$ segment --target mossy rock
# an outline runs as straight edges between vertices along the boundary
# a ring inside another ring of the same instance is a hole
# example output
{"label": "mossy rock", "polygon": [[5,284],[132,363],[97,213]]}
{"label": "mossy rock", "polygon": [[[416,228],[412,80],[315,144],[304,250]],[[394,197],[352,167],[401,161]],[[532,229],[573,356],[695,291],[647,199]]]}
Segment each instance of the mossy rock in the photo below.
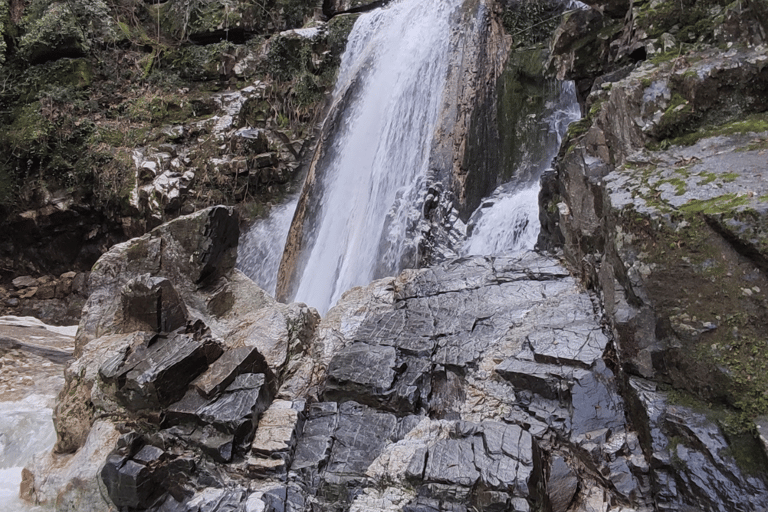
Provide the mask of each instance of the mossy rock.
{"label": "mossy rock", "polygon": [[161,30],[166,36],[182,42],[188,39],[196,43],[209,43],[217,41],[244,41],[248,34],[261,32],[269,20],[263,4],[245,1],[193,0],[172,0],[149,7],[150,15],[160,24]]}

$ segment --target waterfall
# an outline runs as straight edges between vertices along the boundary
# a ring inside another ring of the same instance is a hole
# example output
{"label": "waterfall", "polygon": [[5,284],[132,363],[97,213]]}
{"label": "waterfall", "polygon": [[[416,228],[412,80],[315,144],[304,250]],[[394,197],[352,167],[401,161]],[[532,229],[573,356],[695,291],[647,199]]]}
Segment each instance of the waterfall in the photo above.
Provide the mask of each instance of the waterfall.
{"label": "waterfall", "polygon": [[[439,117],[457,115],[445,105],[458,99],[443,97],[453,59],[463,60],[473,48],[463,48],[454,36],[482,30],[480,10],[473,25],[462,8],[465,0],[393,0],[388,6],[360,15],[349,36],[332,99],[331,115],[326,122],[326,135],[312,162],[317,175],[310,174],[303,195],[275,209],[268,219],[257,222],[241,242],[238,266],[268,292],[275,293],[278,270],[288,285],[277,283],[277,294],[283,299],[308,303],[324,315],[345,291],[415,264],[423,224],[428,224],[423,212],[433,170],[430,166]],[[527,132],[517,154],[523,155],[511,181],[498,187],[474,212],[466,226],[458,221],[448,234],[451,247],[439,248],[443,257],[476,254],[495,254],[533,248],[539,230],[538,207],[539,178],[555,156],[568,124],[580,117],[573,84],[551,81],[544,94],[548,99],[542,112],[524,125]],[[290,241],[292,230],[300,232],[298,240]],[[286,255],[290,258],[290,271],[285,271]],[[282,250],[287,236],[291,249]]]}
{"label": "waterfall", "polygon": [[287,235],[298,201],[298,197],[293,197],[284,204],[273,207],[267,218],[257,220],[241,238],[238,247],[237,267],[263,289],[272,295],[275,294],[278,270]]}
{"label": "waterfall", "polygon": [[323,313],[349,288],[370,282],[379,272],[395,272],[403,249],[387,243],[387,239],[403,239],[408,222],[408,208],[392,209],[397,199],[410,196],[419,177],[426,173],[432,137],[438,114],[450,58],[449,43],[452,30],[451,18],[462,0],[401,0],[361,16],[352,30],[342,61],[334,97],[339,102],[353,86],[356,92],[344,111],[343,124],[335,135],[332,158],[322,170],[322,199],[309,236],[313,241],[311,247],[303,248],[307,255],[299,272],[298,286],[294,299],[316,307]]}
{"label": "waterfall", "polygon": [[[527,160],[522,169],[517,169],[515,174],[526,178],[501,185],[485,200],[472,215],[468,224],[468,236],[461,250],[462,255],[491,255],[533,249],[540,229],[538,196],[539,188],[539,179],[559,150],[564,135],[570,123],[580,118],[580,111],[576,96],[575,85],[571,82],[556,83],[553,98],[547,102],[540,122],[533,126],[533,132],[527,138],[537,140],[537,150]],[[524,146],[520,151],[530,153]]]}

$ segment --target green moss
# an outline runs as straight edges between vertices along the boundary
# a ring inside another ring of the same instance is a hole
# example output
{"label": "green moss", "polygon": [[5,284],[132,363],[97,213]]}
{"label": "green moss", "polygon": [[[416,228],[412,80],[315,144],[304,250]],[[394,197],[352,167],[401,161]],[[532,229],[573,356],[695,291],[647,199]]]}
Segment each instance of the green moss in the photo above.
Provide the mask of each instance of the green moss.
{"label": "green moss", "polygon": [[0,4],[0,66],[2,66],[6,59],[6,52],[7,48],[5,40],[7,27],[11,25],[8,5],[6,1],[2,1]]}
{"label": "green moss", "polygon": [[669,140],[669,145],[676,145],[689,146],[694,144],[704,138],[745,133],[758,133],[768,131],[768,112],[749,115],[746,119],[735,121],[719,126],[705,128],[695,132],[673,138]]}
{"label": "green moss", "polygon": [[740,195],[731,193],[709,199],[703,200],[691,200],[680,207],[680,211],[691,214],[701,213],[708,214],[717,214],[731,211],[735,208],[748,204],[749,198],[745,195]]}
{"label": "green moss", "polygon": [[659,38],[663,33],[673,31],[673,27],[677,26],[676,38],[683,42],[694,42],[699,40],[710,42],[714,40],[714,30],[715,26],[711,12],[713,7],[726,5],[730,0],[669,0],[662,3],[655,3],[652,8],[652,2],[648,2],[641,5],[635,10],[635,23],[637,27],[646,31],[649,38]]}
{"label": "green moss", "polygon": [[697,182],[697,185],[701,186],[709,184],[713,182],[718,178],[718,174],[704,171],[698,174],[703,178],[702,180]]}

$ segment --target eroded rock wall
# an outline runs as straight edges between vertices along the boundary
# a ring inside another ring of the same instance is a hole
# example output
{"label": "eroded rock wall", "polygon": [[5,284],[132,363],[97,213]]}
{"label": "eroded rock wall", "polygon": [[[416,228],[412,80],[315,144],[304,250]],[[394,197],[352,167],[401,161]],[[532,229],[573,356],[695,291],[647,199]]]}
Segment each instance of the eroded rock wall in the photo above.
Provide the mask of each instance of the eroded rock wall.
{"label": "eroded rock wall", "polygon": [[[764,398],[768,385],[762,365],[767,347],[760,332],[765,331],[765,264],[760,239],[765,221],[765,141],[768,135],[766,94],[768,54],[760,13],[764,3],[737,4],[699,3],[684,14],[669,2],[634,3],[629,11],[604,3],[578,17],[593,20],[579,27],[567,19],[558,34],[569,44],[555,44],[551,63],[561,76],[575,78],[581,85],[584,119],[573,125],[558,157],[555,172],[545,177],[541,200],[542,232],[539,247],[560,250],[570,269],[600,295],[616,344],[616,356],[636,405],[635,426],[644,429],[644,451],[655,459],[653,475],[658,510],[677,510],[687,506],[704,510],[765,508],[765,496],[748,505],[738,497],[753,481],[729,478],[717,455],[725,449],[740,466],[764,481],[767,464],[754,422],[768,411]],[[700,441],[705,435],[696,425],[717,434],[721,447]],[[740,490],[692,482],[734,481]],[[605,48],[591,57],[579,49]],[[661,392],[663,405],[653,405]],[[670,457],[656,455],[662,447]]]}

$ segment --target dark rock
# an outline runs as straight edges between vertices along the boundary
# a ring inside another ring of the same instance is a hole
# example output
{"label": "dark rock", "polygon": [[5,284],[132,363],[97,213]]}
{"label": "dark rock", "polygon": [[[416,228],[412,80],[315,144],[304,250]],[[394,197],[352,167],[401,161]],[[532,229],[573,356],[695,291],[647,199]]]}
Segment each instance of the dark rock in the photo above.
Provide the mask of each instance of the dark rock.
{"label": "dark rock", "polygon": [[157,447],[150,445],[146,445],[131,458],[135,461],[148,466],[151,462],[159,461],[162,456],[165,452],[161,449]]}
{"label": "dark rock", "polygon": [[232,434],[223,433],[211,425],[207,425],[202,427],[194,429],[190,434],[185,434],[183,439],[188,440],[199,447],[216,462],[226,463],[231,460],[235,450],[235,436]]}
{"label": "dark rock", "polygon": [[262,373],[269,372],[269,368],[264,358],[255,347],[241,347],[228,350],[220,357],[201,375],[192,382],[192,386],[198,390],[203,397],[211,398],[219,393],[231,383],[239,375],[245,373]]}
{"label": "dark rock", "polygon": [[328,370],[328,380],[324,395],[327,400],[353,400],[370,405],[375,405],[382,400],[392,386],[395,378],[396,352],[394,348],[357,342],[339,351],[331,361]]}
{"label": "dark rock", "polygon": [[429,449],[424,477],[426,481],[450,484],[455,484],[470,487],[474,485],[481,476],[475,467],[473,447],[471,439],[452,439],[439,441]]}
{"label": "dark rock", "polygon": [[144,274],[128,282],[121,291],[122,307],[125,324],[123,328],[126,332],[135,331],[171,332],[186,325],[187,319],[187,312],[172,283],[167,279]]}
{"label": "dark rock", "polygon": [[578,487],[578,478],[562,457],[556,457],[551,461],[546,485],[547,495],[552,512],[565,512],[573,499]]}
{"label": "dark rock", "polygon": [[367,407],[351,402],[346,402],[339,407],[338,423],[333,433],[334,442],[330,459],[327,468],[327,472],[340,476],[345,475],[363,475],[370,464],[379,454],[381,450],[394,433],[397,425],[397,420],[393,414],[380,413]]}
{"label": "dark rock", "polygon": [[[683,406],[667,404],[666,394],[657,391],[654,383],[633,378],[630,383],[635,394],[634,406],[642,409],[633,411],[644,429],[641,438],[650,441],[654,469],[651,473],[657,490],[659,507],[664,510],[680,510],[686,507],[708,510],[715,504],[723,510],[760,511],[768,501],[768,488],[760,478],[745,476],[734,460],[728,454],[728,442],[718,427],[703,415]],[[621,485],[624,468],[615,468]],[[628,488],[621,490],[626,493]]]}
{"label": "dark rock", "polygon": [[218,399],[211,403],[204,406],[196,412],[202,422],[213,425],[221,431],[235,436],[235,441],[238,446],[244,442],[250,443],[254,428],[259,416],[269,405],[271,396],[265,385],[263,374],[242,374],[235,379]]}
{"label": "dark rock", "polygon": [[209,363],[216,359],[221,353],[221,348],[210,338],[197,339],[193,336],[179,333],[174,333],[167,336],[161,336],[150,346],[137,354],[141,353],[141,360],[133,364],[130,355],[118,380],[125,379],[116,394],[132,411],[167,406],[183,397],[190,382],[207,368]]}
{"label": "dark rock", "polygon": [[101,473],[101,477],[105,485],[110,498],[117,507],[146,508],[150,496],[155,489],[150,477],[150,472],[146,466],[125,458],[119,455],[110,455]]}
{"label": "dark rock", "polygon": [[571,401],[573,409],[572,418],[573,435],[577,435],[605,428],[615,431],[623,429],[625,422],[624,408],[621,398],[617,395],[612,373],[600,359],[593,370],[589,372],[575,376],[575,381],[571,389]]}
{"label": "dark rock", "polygon": [[496,372],[511,383],[517,388],[530,390],[546,398],[553,399],[561,398],[566,399],[570,396],[570,382],[586,378],[589,374],[587,370],[576,368],[572,368],[510,358],[497,366]]}

